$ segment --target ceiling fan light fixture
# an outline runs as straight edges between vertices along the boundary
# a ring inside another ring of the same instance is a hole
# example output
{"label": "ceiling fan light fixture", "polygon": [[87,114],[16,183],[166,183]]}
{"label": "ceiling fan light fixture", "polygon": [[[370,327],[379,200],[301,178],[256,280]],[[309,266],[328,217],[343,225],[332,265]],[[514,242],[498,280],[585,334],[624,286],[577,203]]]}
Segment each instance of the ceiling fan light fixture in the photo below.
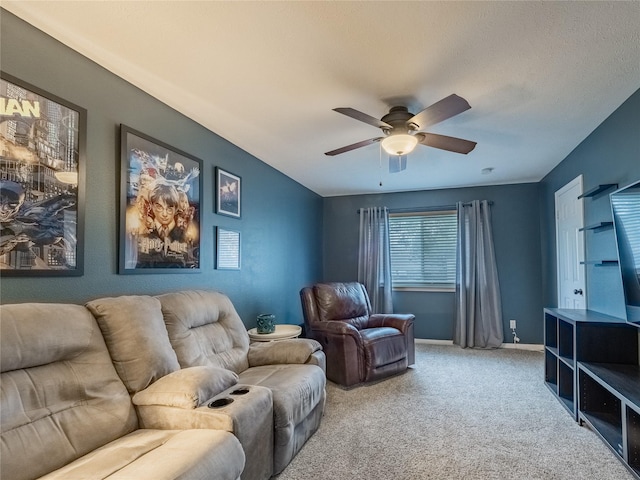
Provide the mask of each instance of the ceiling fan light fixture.
{"label": "ceiling fan light fixture", "polygon": [[386,137],[382,140],[381,145],[386,152],[391,155],[405,155],[413,151],[413,150],[418,143],[418,139],[414,136],[409,134],[394,134]]}

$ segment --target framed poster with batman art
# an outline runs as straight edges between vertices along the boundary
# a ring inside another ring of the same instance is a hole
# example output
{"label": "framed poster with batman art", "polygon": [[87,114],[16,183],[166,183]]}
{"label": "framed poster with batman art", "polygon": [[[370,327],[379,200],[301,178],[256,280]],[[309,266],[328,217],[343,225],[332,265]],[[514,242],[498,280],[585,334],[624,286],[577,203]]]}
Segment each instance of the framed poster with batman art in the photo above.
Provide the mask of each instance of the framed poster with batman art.
{"label": "framed poster with batman art", "polygon": [[0,221],[1,225],[0,246],[0,276],[79,276],[83,274],[83,252],[86,127],[86,110],[80,107],[5,73],[0,71]]}

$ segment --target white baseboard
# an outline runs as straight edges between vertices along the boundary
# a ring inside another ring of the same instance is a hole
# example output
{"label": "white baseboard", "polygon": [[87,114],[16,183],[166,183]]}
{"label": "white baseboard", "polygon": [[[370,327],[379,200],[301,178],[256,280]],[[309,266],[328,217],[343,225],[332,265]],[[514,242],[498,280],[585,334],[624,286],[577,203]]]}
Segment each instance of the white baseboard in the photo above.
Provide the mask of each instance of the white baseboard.
{"label": "white baseboard", "polygon": [[501,348],[515,349],[520,350],[536,351],[543,352],[545,347],[541,344],[528,344],[516,343],[518,344],[510,343],[502,343]]}
{"label": "white baseboard", "polygon": [[[503,343],[500,348],[515,349],[521,350],[536,351],[540,352],[544,351],[544,346],[540,344],[525,344],[519,343],[515,344],[511,343]],[[427,344],[438,345],[454,345],[452,340],[424,339],[416,338],[415,343]]]}
{"label": "white baseboard", "polygon": [[440,345],[453,345],[453,341],[451,340],[447,340],[427,339],[423,339],[415,338],[415,343],[429,344]]}

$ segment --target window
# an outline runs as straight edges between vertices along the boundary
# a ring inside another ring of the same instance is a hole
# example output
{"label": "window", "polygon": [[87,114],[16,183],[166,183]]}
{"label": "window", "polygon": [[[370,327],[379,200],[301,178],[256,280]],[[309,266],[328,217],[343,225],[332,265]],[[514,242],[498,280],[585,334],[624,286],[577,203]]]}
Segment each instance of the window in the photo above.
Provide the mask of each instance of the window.
{"label": "window", "polygon": [[420,213],[391,213],[389,218],[390,226],[390,242],[392,278],[394,289],[447,290],[455,290],[457,225],[457,211],[436,211]]}

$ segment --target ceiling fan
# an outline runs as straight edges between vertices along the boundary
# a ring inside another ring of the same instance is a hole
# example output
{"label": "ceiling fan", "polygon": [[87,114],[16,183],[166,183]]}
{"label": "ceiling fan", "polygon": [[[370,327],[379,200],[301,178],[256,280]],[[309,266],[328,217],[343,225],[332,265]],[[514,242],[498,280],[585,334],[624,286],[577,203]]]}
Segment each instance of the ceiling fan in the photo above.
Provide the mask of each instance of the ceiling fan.
{"label": "ceiling fan", "polygon": [[470,152],[475,148],[476,142],[463,139],[418,131],[443,121],[461,113],[471,108],[467,101],[456,94],[452,94],[428,107],[414,115],[405,106],[393,106],[388,113],[379,119],[351,108],[335,108],[334,111],[379,128],[383,131],[385,136],[372,138],[333,150],[325,153],[325,155],[332,156],[340,154],[381,141],[382,148],[389,154],[389,171],[393,173],[406,169],[406,156],[419,144],[457,153],[466,154]]}

